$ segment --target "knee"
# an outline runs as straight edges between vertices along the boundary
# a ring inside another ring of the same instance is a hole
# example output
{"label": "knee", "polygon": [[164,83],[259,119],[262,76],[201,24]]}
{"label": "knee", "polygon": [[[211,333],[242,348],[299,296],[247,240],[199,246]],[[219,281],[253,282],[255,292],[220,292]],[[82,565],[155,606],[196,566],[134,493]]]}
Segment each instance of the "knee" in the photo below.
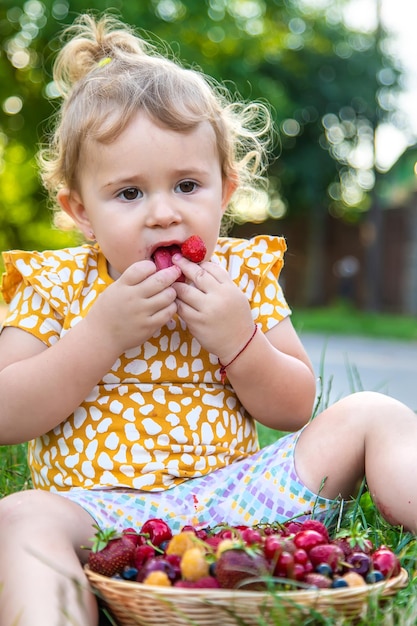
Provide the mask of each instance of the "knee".
{"label": "knee", "polygon": [[44,515],[43,511],[46,509],[45,495],[47,496],[50,494],[35,490],[26,490],[13,493],[0,499],[0,537],[5,535],[5,529],[9,532],[14,529],[20,528],[23,526],[28,526],[32,527],[37,518]]}
{"label": "knee", "polygon": [[344,409],[356,414],[367,415],[373,415],[382,417],[386,415],[393,417],[403,416],[416,418],[416,414],[410,408],[400,401],[392,397],[382,393],[374,391],[358,391],[338,401],[343,405]]}
{"label": "knee", "polygon": [[28,496],[29,492],[23,491],[6,496],[0,500],[0,529],[4,530],[13,527],[24,519],[30,519],[31,512],[33,515],[33,509]]}

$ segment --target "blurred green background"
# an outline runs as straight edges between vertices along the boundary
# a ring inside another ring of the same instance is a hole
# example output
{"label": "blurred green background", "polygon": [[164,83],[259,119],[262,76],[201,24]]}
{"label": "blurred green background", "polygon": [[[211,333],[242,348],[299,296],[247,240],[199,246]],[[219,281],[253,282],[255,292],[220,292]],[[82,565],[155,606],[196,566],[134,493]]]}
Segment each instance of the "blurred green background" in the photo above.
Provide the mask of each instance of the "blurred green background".
{"label": "blurred green background", "polygon": [[[414,169],[416,152],[410,132],[410,147],[388,168],[377,163],[376,140],[378,129],[387,124],[396,125],[407,134],[407,121],[396,106],[402,78],[402,67],[390,51],[390,35],[377,19],[374,29],[352,30],[344,18],[349,0],[318,1],[308,0],[89,0],[0,1],[0,250],[14,248],[37,249],[54,248],[77,243],[77,235],[53,230],[47,198],[40,184],[35,159],[37,147],[46,137],[48,122],[59,104],[51,75],[52,62],[59,45],[59,32],[81,12],[110,10],[116,16],[141,30],[144,37],[169,46],[186,65],[198,66],[247,100],[260,99],[271,105],[278,135],[269,170],[270,192],[259,204],[244,206],[231,234],[242,237],[263,231],[286,236],[289,247],[283,279],[290,304],[305,307],[327,306],[342,299],[357,309],[413,316],[417,311],[417,230]],[[375,16],[379,15],[382,0],[375,0]]]}

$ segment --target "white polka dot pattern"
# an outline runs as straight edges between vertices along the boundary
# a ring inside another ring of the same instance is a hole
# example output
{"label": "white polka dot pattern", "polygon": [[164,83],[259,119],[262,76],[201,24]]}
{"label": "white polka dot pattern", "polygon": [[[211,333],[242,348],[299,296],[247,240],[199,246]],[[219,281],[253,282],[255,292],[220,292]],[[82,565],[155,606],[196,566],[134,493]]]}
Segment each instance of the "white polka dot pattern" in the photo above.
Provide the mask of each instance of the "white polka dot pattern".
{"label": "white polka dot pattern", "polygon": [[[175,318],[142,345],[121,355],[76,411],[66,421],[29,444],[29,460],[35,487],[59,491],[78,487],[93,488],[117,486],[154,491],[167,489],[189,478],[203,475],[248,456],[258,449],[255,424],[237,398],[230,386],[221,384],[217,357],[204,351],[179,318]],[[20,327],[51,346],[82,318],[100,294],[112,281],[107,272],[106,261],[98,247],[87,245],[65,250],[38,252],[11,251],[3,254],[6,269],[1,290],[10,308],[3,325]],[[258,236],[251,240],[220,238],[212,260],[226,268],[249,300],[254,320],[265,332],[290,313],[278,282],[286,246],[281,237]]]}

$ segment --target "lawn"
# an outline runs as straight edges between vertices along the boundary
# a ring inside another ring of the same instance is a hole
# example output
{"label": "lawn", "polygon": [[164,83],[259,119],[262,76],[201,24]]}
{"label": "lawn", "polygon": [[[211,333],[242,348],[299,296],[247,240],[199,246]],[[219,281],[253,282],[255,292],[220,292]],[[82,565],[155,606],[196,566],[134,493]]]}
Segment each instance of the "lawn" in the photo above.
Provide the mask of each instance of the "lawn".
{"label": "lawn", "polygon": [[378,338],[403,340],[408,341],[417,340],[417,317],[388,314],[382,314],[360,311],[342,302],[331,307],[294,310],[292,317],[293,324],[298,332],[318,332],[330,335],[334,334],[355,335]]}
{"label": "lawn", "polygon": [[[345,513],[339,521],[341,528],[349,529],[358,527],[363,531],[367,532],[376,545],[387,543],[399,554],[403,566],[409,572],[410,582],[407,588],[399,592],[394,599],[384,602],[383,607],[373,604],[369,608],[367,616],[355,622],[356,626],[374,626],[382,624],[384,626],[414,626],[417,622],[417,602],[416,585],[414,580],[417,551],[417,543],[414,537],[400,528],[388,526],[378,514],[365,489],[349,513]],[[297,330],[305,332],[319,332],[357,334],[378,337],[403,339],[408,341],[417,339],[417,324],[415,319],[396,316],[382,316],[354,311],[343,305],[329,309],[319,309],[311,311],[297,311],[293,317],[293,323]],[[26,462],[26,446],[20,445],[0,447],[0,497],[30,486],[30,478]],[[259,430],[261,445],[266,445],[282,434],[262,427]],[[336,623],[335,619],[322,617],[316,615],[311,618],[303,618],[303,625],[323,624],[330,626]],[[351,623],[347,620],[336,621],[340,626]],[[286,626],[281,620],[274,626]],[[259,626],[267,626],[263,621]]]}

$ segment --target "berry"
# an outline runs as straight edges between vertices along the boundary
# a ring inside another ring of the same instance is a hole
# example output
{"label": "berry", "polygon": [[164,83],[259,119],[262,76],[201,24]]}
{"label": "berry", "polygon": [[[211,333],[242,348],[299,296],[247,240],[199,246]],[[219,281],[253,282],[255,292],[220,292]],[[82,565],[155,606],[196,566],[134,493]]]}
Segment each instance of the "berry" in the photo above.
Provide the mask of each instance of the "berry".
{"label": "berry", "polygon": [[145,579],[143,580],[143,584],[149,585],[164,586],[171,586],[172,584],[167,574],[163,571],[156,570],[149,573]]}
{"label": "berry", "polygon": [[293,553],[296,551],[296,547],[294,544],[293,540],[284,536],[273,534],[266,537],[263,547],[263,551],[266,558],[270,561],[274,561],[278,558],[282,551]]}
{"label": "berry", "polygon": [[371,556],[372,560],[373,568],[379,571],[383,574],[384,578],[388,578],[399,575],[401,568],[400,562],[398,558],[392,550],[385,546],[381,546],[381,548],[377,549]]}
{"label": "berry", "polygon": [[341,588],[348,587],[348,582],[342,577],[337,577],[332,580],[332,584],[331,587],[334,588]]}
{"label": "berry", "polygon": [[199,547],[193,547],[186,550],[183,555],[180,562],[180,569],[182,577],[186,580],[192,581],[196,581],[209,575],[209,564],[204,554]]}
{"label": "berry", "polygon": [[344,559],[344,554],[341,548],[337,545],[325,543],[323,544],[314,546],[309,552],[309,557],[314,567],[324,563],[328,564],[334,573],[341,569],[341,564]]}
{"label": "berry", "polygon": [[138,572],[138,568],[131,566],[126,566],[123,570],[121,574],[123,579],[128,580],[136,580]]}
{"label": "berry", "polygon": [[324,575],[330,578],[332,578],[334,571],[333,573],[333,568],[327,563],[320,563],[315,567],[315,571],[320,574]]}
{"label": "berry", "polygon": [[188,550],[196,546],[196,536],[194,532],[190,531],[183,531],[178,534],[173,536],[169,542],[165,551],[169,555],[177,555],[181,556]]}
{"label": "berry", "polygon": [[131,540],[122,535],[118,535],[115,530],[104,529],[104,530],[98,529],[94,539],[93,546],[88,558],[88,565],[91,570],[97,573],[110,577],[123,572],[124,568],[133,564],[134,560],[136,547]]}
{"label": "berry", "polygon": [[127,528],[122,531],[122,535],[133,542],[135,546],[141,544],[142,540],[142,538],[140,534],[133,528]]}
{"label": "berry", "polygon": [[142,544],[144,545],[137,546],[135,551],[134,562],[135,567],[139,569],[150,559],[154,557],[156,553],[153,546],[146,544]]}
{"label": "berry", "polygon": [[261,533],[257,529],[253,528],[247,528],[243,530],[242,529],[241,536],[242,539],[246,545],[252,545],[256,544],[258,545],[262,543],[263,539]]}
{"label": "berry", "polygon": [[322,534],[325,539],[327,544],[330,540],[328,530],[324,523],[318,520],[314,519],[308,519],[302,523],[301,530],[314,530]]}
{"label": "berry", "polygon": [[351,566],[352,570],[362,576],[366,575],[370,569],[372,564],[372,560],[370,556],[362,552],[353,552],[347,559],[347,563]]}
{"label": "berry", "polygon": [[365,581],[363,577],[359,574],[355,572],[351,571],[344,574],[342,578],[348,583],[348,586],[353,587],[361,586],[365,584]]}
{"label": "berry", "polygon": [[312,548],[318,545],[326,543],[326,541],[323,535],[315,530],[311,529],[305,529],[297,533],[294,537],[294,543],[297,548],[301,548],[305,550],[309,553]]}
{"label": "berry", "polygon": [[139,572],[136,580],[139,582],[142,582],[147,579],[152,572],[164,572],[172,583],[178,578],[178,570],[161,555],[149,560]]}
{"label": "berry", "polygon": [[277,558],[273,572],[274,576],[281,578],[287,578],[292,579],[294,576],[294,559],[293,554],[285,550]]}
{"label": "berry", "polygon": [[204,260],[205,256],[207,252],[206,247],[203,241],[198,235],[193,235],[186,239],[181,246],[181,252],[184,257],[191,261],[195,263],[199,263]]}
{"label": "berry", "polygon": [[378,570],[374,570],[372,571],[367,573],[366,577],[365,579],[368,584],[371,584],[383,581],[385,579],[383,574],[379,571]]}
{"label": "berry", "polygon": [[306,574],[304,580],[310,586],[322,589],[330,588],[332,584],[332,580],[327,576],[316,572],[311,572],[313,573]]}
{"label": "berry", "polygon": [[153,254],[152,258],[157,268],[157,271],[173,266],[172,259],[172,255],[179,250],[178,246],[168,246],[164,247],[162,246],[157,248]]}
{"label": "berry", "polygon": [[155,518],[151,518],[144,523],[141,529],[141,534],[148,536],[151,543],[155,546],[160,546],[163,542],[172,539],[172,532],[166,522],[161,519]]}

